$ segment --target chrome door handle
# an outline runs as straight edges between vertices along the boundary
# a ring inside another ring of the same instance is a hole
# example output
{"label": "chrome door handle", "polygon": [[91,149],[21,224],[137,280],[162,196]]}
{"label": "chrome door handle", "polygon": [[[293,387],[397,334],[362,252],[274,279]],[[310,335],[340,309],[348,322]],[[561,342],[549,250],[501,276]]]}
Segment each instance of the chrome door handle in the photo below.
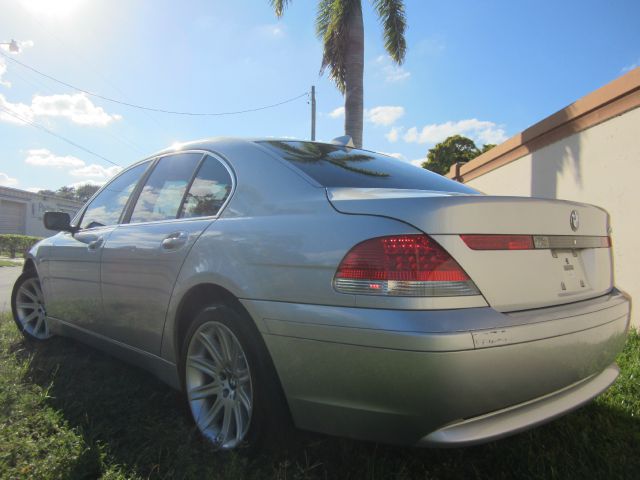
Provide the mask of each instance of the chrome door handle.
{"label": "chrome door handle", "polygon": [[189,237],[189,233],[182,231],[172,233],[166,237],[162,241],[162,248],[169,250],[178,248],[184,245],[187,241]]}
{"label": "chrome door handle", "polygon": [[87,246],[88,250],[96,250],[103,244],[104,238],[101,236],[94,240],[90,242],[89,242]]}

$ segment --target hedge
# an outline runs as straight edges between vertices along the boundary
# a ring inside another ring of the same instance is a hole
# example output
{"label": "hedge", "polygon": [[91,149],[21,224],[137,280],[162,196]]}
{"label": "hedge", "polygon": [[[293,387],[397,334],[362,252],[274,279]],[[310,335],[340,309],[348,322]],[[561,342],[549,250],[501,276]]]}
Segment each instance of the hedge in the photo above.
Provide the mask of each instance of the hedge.
{"label": "hedge", "polygon": [[16,253],[18,253],[25,257],[30,248],[42,238],[38,237],[24,235],[10,234],[0,234],[0,253],[7,255],[11,258],[16,258]]}

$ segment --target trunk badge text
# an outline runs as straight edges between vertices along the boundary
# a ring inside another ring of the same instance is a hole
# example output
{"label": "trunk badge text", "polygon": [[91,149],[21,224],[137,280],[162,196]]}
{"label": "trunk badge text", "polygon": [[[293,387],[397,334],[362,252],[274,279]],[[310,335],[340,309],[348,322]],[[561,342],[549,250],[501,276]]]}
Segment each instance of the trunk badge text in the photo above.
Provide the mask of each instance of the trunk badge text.
{"label": "trunk badge text", "polygon": [[578,212],[576,210],[572,210],[571,214],[570,215],[570,225],[572,229],[574,232],[578,230],[579,226],[580,225]]}

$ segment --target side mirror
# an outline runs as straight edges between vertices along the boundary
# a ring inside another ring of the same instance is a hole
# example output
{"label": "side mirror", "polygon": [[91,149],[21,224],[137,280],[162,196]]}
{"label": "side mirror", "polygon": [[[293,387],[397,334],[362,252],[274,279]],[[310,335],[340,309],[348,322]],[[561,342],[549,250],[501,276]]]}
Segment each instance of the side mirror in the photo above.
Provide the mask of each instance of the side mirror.
{"label": "side mirror", "polygon": [[45,212],[44,215],[43,220],[45,228],[49,230],[60,231],[75,232],[75,229],[70,224],[71,219],[69,213],[59,212]]}

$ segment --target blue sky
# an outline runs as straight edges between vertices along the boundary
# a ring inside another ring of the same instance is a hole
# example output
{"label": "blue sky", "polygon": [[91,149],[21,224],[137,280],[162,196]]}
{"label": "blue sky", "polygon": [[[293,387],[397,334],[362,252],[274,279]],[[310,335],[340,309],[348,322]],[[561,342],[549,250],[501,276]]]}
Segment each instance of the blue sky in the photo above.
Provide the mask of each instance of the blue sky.
{"label": "blue sky", "polygon": [[[421,161],[433,144],[456,132],[472,137],[478,144],[502,141],[640,64],[640,1],[463,0],[456,1],[406,0],[408,51],[405,64],[397,69],[385,55],[379,24],[368,1],[363,0],[365,28],[365,147],[393,154],[405,161]],[[216,112],[240,110],[275,103],[301,94],[316,84],[318,104],[318,139],[327,140],[342,134],[341,95],[326,77],[318,77],[322,48],[314,33],[315,1],[294,0],[282,20],[276,19],[266,0],[205,1],[55,0],[0,0],[0,42],[15,38],[23,47],[13,58],[85,90],[132,103],[171,110]],[[80,94],[0,57],[0,184],[25,189],[53,188],[90,181],[101,183],[118,170],[109,163],[8,115],[6,110],[37,123],[124,167],[173,143],[220,135],[309,137],[310,109],[305,97],[276,108],[235,116],[211,117],[182,117],[144,112]]]}

